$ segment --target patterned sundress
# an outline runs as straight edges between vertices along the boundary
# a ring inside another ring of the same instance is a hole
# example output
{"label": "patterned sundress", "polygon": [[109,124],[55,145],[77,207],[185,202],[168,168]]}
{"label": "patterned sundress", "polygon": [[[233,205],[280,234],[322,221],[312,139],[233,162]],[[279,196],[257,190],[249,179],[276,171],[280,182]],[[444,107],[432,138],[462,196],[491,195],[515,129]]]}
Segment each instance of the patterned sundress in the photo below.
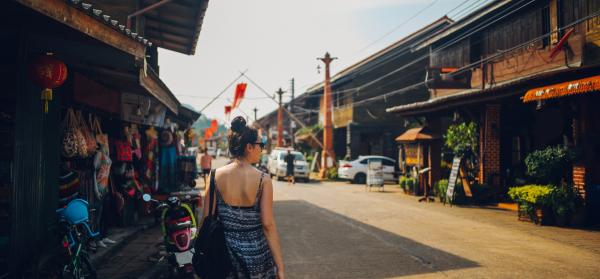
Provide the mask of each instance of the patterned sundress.
{"label": "patterned sundress", "polygon": [[221,196],[220,192],[216,189],[218,211],[218,215],[223,224],[226,243],[228,248],[234,271],[226,278],[246,278],[253,279],[276,278],[276,270],[271,252],[264,234],[261,218],[260,207],[260,200],[263,188],[262,181],[263,177],[262,174],[254,205],[247,207],[241,207],[231,206],[226,203]]}

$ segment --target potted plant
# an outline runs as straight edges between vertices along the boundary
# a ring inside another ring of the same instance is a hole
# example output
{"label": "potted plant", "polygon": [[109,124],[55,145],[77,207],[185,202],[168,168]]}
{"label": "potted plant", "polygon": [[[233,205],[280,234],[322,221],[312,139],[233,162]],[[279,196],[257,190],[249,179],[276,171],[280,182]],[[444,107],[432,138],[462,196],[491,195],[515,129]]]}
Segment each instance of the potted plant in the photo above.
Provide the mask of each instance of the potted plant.
{"label": "potted plant", "polygon": [[527,186],[515,187],[510,188],[508,192],[509,196],[519,204],[519,213],[518,211],[519,220],[523,221],[528,220],[540,225],[544,224],[548,224],[552,213],[552,200],[556,188],[551,185],[525,185]]}
{"label": "potted plant", "polygon": [[438,197],[440,202],[444,202],[446,198],[446,194],[448,186],[448,180],[446,179],[442,179],[435,183],[435,186],[436,194]]}

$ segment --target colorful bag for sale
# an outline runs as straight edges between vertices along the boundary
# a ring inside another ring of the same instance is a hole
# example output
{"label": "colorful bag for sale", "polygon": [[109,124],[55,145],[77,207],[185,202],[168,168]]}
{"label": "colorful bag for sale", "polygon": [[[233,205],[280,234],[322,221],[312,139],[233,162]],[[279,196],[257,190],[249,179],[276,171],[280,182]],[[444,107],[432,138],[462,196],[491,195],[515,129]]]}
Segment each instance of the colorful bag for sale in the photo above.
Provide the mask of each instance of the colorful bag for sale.
{"label": "colorful bag for sale", "polygon": [[79,147],[78,140],[75,134],[74,128],[75,116],[74,111],[70,108],[66,112],[65,118],[62,125],[63,129],[63,139],[62,141],[61,152],[65,158],[70,158],[76,157],[79,153]]}
{"label": "colorful bag for sale", "polygon": [[78,111],[77,114],[78,125],[83,137],[84,137],[87,154],[86,158],[87,157],[96,155],[95,154],[97,149],[97,143],[94,136],[91,131],[83,117],[83,113],[80,111]]}
{"label": "colorful bag for sale", "polygon": [[132,160],[132,149],[131,144],[127,141],[118,140],[116,141],[115,142],[115,146],[117,154],[117,160],[123,162],[131,162]]}

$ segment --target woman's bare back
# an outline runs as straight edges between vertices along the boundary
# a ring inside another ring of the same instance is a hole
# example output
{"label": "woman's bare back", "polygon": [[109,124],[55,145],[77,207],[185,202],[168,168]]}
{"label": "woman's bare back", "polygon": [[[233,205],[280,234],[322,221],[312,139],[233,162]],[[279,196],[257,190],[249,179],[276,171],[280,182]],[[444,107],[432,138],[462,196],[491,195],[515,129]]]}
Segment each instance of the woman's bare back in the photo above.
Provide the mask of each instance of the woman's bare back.
{"label": "woman's bare back", "polygon": [[231,206],[240,207],[248,207],[254,205],[261,178],[261,172],[257,169],[250,165],[244,163],[234,162],[232,163],[217,169],[215,179],[216,188],[225,202]]}

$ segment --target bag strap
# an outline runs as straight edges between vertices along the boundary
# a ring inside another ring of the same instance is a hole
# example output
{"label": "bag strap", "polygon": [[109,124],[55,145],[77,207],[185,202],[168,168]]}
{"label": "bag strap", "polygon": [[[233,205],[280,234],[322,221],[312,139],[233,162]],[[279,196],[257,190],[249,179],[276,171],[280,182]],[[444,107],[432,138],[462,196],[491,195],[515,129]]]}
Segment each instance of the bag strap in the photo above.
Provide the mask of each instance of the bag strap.
{"label": "bag strap", "polygon": [[260,205],[261,196],[262,196],[263,185],[262,183],[265,172],[261,172],[261,175],[259,185],[256,196],[255,201],[255,207],[259,207]]}
{"label": "bag strap", "polygon": [[[210,175],[211,175],[209,187],[210,187],[209,194],[209,212],[207,217],[209,218],[212,217],[213,213],[213,208],[215,197],[215,186],[216,188],[215,181],[215,175],[216,171],[213,169],[212,168]],[[216,213],[216,208],[215,210],[215,215]]]}

